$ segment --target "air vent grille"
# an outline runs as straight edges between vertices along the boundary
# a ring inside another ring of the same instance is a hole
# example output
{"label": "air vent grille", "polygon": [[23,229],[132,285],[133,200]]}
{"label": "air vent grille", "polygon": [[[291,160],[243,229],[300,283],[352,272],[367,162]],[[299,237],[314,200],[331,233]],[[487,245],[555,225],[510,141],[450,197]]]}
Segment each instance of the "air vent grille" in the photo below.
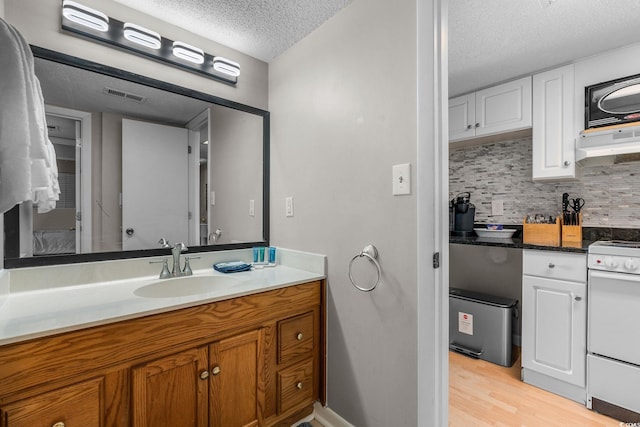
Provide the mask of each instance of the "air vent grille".
{"label": "air vent grille", "polygon": [[146,97],[132,93],[112,88],[105,87],[103,91],[104,94],[118,97],[131,100],[140,103],[146,102]]}

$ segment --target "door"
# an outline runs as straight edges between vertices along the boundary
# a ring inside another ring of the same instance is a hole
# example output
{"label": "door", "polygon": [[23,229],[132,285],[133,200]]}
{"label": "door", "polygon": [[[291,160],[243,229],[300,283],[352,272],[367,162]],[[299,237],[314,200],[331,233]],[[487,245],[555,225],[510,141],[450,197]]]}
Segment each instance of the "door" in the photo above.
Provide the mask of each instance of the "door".
{"label": "door", "polygon": [[207,394],[209,373],[207,367],[207,347],[199,347],[152,361],[132,369],[132,395],[133,427],[181,426],[208,427],[208,407]]}
{"label": "door", "polygon": [[533,104],[532,119],[533,123],[532,164],[533,179],[548,179],[575,178],[575,145],[573,131],[574,65],[563,67],[538,74],[533,76]]}
{"label": "door", "polygon": [[633,274],[626,274],[589,270],[589,336],[588,349],[590,353],[594,353],[640,366],[640,330],[638,326],[638,316],[640,312],[640,276]]}
{"label": "door", "polygon": [[187,129],[123,119],[122,124],[122,238],[123,250],[128,250],[157,248],[161,236],[172,242],[188,242],[188,222],[189,218],[188,195],[188,133]]}
{"label": "door", "polygon": [[496,133],[517,130],[532,127],[531,111],[532,81],[530,76],[476,92],[475,96],[476,108],[475,106],[476,121],[479,125],[476,129],[476,137]]}
{"label": "door", "polygon": [[475,136],[475,127],[476,122],[475,113],[475,93],[449,99],[449,142],[453,141],[473,137]]}
{"label": "door", "polygon": [[586,284],[524,275],[523,279],[522,334],[522,367],[526,368],[581,387],[585,387],[586,353]]}
{"label": "door", "polygon": [[265,405],[260,401],[264,393],[263,372],[262,374],[264,356],[262,346],[261,330],[255,330],[216,342],[210,346],[211,386],[210,394],[211,426],[218,427],[248,427],[260,425],[260,408]]}

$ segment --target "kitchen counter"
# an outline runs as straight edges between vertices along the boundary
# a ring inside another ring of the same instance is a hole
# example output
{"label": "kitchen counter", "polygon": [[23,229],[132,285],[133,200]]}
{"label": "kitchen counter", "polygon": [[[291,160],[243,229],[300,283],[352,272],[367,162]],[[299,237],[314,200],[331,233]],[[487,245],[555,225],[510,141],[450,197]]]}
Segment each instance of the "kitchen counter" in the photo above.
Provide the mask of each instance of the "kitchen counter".
{"label": "kitchen counter", "polygon": [[[475,245],[501,247],[527,249],[532,249],[554,251],[571,252],[586,253],[590,244],[594,242],[594,240],[583,240],[581,245],[575,247],[565,246],[547,246],[527,244],[523,243],[522,236],[505,239],[495,238],[483,238],[475,236],[467,237],[454,236],[450,235],[449,243],[471,245]],[[517,232],[514,236],[518,236]]]}
{"label": "kitchen counter", "polygon": [[[189,295],[168,298],[139,296],[134,292],[141,287],[161,281],[158,277],[160,264],[149,265],[150,258],[84,264],[64,267],[57,266],[10,270],[7,277],[0,278],[0,345],[22,341],[30,339],[174,310],[257,293],[326,278],[324,256],[278,248],[278,265],[250,271],[230,274],[219,273],[212,268],[213,263],[234,260],[251,261],[252,250],[226,251],[196,254],[203,259],[192,261],[193,277],[228,277],[232,283],[221,286],[213,285],[210,291]],[[143,276],[120,277],[128,271],[141,271]]]}

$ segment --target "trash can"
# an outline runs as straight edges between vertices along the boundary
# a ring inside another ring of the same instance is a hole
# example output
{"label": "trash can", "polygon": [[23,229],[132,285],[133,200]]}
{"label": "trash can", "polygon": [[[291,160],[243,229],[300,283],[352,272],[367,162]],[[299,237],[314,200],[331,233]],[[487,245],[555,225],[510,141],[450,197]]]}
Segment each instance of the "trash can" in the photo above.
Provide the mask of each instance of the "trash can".
{"label": "trash can", "polygon": [[450,350],[497,364],[510,367],[513,363],[512,356],[512,321],[517,318],[517,300],[454,288],[449,289],[449,346]]}

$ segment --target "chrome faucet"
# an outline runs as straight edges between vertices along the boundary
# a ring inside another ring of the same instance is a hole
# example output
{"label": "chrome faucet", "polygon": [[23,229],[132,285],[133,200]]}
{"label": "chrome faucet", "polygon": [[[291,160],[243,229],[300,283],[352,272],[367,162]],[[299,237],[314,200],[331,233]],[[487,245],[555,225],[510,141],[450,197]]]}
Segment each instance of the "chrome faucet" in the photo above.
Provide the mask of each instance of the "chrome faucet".
{"label": "chrome faucet", "polygon": [[185,275],[192,275],[191,269],[189,266],[188,259],[185,263],[185,268],[183,271],[181,268],[181,263],[180,258],[181,252],[188,250],[187,246],[183,242],[173,245],[168,241],[164,238],[161,238],[158,243],[164,248],[171,248],[171,251],[173,259],[173,264],[172,269],[170,274],[166,274],[163,268],[160,278],[173,277],[177,277]]}
{"label": "chrome faucet", "polygon": [[182,276],[183,272],[181,271],[181,267],[180,256],[182,251],[188,250],[187,246],[182,242],[174,245],[171,250],[173,258],[173,265],[171,274],[175,277]]}

